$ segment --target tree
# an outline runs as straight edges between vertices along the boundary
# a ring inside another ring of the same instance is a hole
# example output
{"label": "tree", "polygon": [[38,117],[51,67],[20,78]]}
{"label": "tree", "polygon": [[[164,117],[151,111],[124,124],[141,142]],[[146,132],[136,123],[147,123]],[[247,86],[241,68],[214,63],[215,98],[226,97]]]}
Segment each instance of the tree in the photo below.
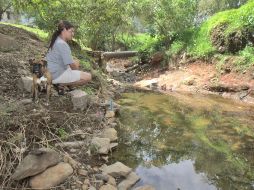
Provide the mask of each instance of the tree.
{"label": "tree", "polygon": [[12,4],[11,0],[1,0],[0,3],[0,20],[1,22],[4,13],[10,8],[11,8]]}

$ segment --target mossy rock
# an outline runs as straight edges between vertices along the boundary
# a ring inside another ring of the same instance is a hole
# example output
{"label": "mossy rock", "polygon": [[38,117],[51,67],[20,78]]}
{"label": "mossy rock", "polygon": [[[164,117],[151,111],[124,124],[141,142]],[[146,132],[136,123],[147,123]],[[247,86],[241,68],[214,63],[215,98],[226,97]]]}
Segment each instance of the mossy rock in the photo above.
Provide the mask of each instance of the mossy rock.
{"label": "mossy rock", "polygon": [[225,23],[215,26],[211,31],[210,36],[212,44],[216,49],[218,52],[223,53],[227,52],[231,53],[235,53],[239,51],[244,49],[249,42],[253,42],[252,38],[252,33],[250,30],[246,29],[237,30],[229,33],[227,32],[228,26],[229,25]]}

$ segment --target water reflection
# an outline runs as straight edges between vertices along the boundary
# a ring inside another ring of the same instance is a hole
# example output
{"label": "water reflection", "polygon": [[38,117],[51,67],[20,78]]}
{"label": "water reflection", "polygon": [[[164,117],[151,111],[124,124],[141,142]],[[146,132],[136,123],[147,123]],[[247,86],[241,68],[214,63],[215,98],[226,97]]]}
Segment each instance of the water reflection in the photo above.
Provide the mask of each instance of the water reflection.
{"label": "water reflection", "polygon": [[[113,154],[113,159],[121,161],[133,168],[135,168],[142,178],[139,184],[144,183],[152,184],[158,189],[187,189],[194,190],[198,189],[245,190],[253,190],[254,174],[254,108],[236,104],[227,100],[214,98],[186,96],[176,97],[153,94],[137,94],[127,94],[119,103],[125,106],[121,113],[121,121],[123,125],[118,128],[120,137],[118,150]],[[239,115],[242,117],[235,117]]]}
{"label": "water reflection", "polygon": [[194,168],[194,162],[190,160],[184,160],[177,164],[172,164],[161,167],[155,167],[147,168],[142,166],[138,166],[136,169],[136,173],[141,177],[141,179],[136,186],[139,186],[147,184],[151,185],[157,190],[179,190],[177,189],[186,190],[191,190],[189,189],[198,190],[214,190],[218,189],[213,185],[208,183],[210,183],[208,179],[204,173],[201,173],[197,174]]}

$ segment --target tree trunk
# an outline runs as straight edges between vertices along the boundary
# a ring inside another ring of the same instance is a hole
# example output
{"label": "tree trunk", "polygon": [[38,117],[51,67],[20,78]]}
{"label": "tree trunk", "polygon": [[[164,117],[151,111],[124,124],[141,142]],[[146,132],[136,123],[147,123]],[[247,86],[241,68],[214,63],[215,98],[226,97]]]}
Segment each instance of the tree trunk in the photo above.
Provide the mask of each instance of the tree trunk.
{"label": "tree trunk", "polygon": [[137,55],[139,53],[136,51],[121,51],[119,52],[106,52],[102,53],[102,57],[107,59],[112,58],[122,58],[133,57]]}

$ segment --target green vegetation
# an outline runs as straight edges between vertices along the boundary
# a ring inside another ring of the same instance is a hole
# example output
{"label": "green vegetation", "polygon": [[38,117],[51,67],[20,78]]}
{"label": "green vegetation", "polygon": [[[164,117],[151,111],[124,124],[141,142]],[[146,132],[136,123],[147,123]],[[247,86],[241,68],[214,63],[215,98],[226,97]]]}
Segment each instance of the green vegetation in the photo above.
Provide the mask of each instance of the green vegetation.
{"label": "green vegetation", "polygon": [[46,41],[48,38],[48,32],[42,30],[38,28],[34,28],[19,24],[15,24],[0,22],[0,24],[4,24],[14,26],[18,28],[21,28],[25,30],[33,33],[37,35],[41,40]]}
{"label": "green vegetation", "polygon": [[244,5],[238,9],[229,10],[221,12],[220,12],[214,15],[209,19],[202,24],[194,33],[194,35],[192,41],[188,46],[188,53],[191,55],[200,57],[204,56],[208,56],[213,54],[216,52],[214,47],[212,46],[211,39],[211,31],[217,26],[224,24],[227,26],[224,32],[225,37],[233,32],[246,30],[250,29],[254,27],[254,17],[253,15],[254,1],[248,1],[250,2],[245,5]]}
{"label": "green vegetation", "polygon": [[[38,35],[41,39],[45,39],[55,30],[57,21],[63,19],[71,21],[76,27],[75,38],[82,48],[88,48],[92,50],[114,51],[120,48],[127,50],[135,50],[145,53],[148,57],[156,51],[161,51],[165,53],[166,61],[173,56],[181,54],[185,52],[190,56],[198,58],[209,58],[217,54],[221,54],[220,48],[220,44],[226,44],[230,47],[231,43],[237,43],[232,37],[236,36],[241,40],[248,40],[239,49],[230,51],[226,49],[223,53],[227,55],[233,54],[240,57],[235,63],[236,67],[242,70],[252,65],[253,61],[252,50],[253,42],[249,39],[254,27],[254,18],[253,14],[254,0],[244,0],[240,2],[236,0],[148,0],[134,1],[102,0],[95,1],[73,0],[71,3],[67,0],[50,0],[46,1],[40,0],[35,1],[9,0],[4,0],[1,5],[6,8],[11,4],[15,10],[30,18],[34,19],[35,28],[25,28]],[[85,63],[83,65],[89,69],[89,65]],[[218,45],[214,40],[220,41]],[[38,28],[45,30],[46,32],[41,31]]]}

